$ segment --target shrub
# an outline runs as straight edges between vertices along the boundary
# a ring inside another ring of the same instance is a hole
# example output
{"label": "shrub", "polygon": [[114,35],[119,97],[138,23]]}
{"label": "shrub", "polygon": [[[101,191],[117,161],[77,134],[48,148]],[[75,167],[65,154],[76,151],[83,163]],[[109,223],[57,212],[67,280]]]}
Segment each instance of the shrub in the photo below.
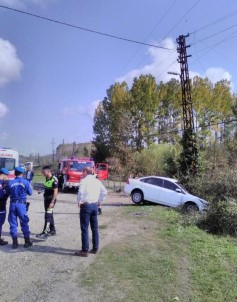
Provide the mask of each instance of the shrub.
{"label": "shrub", "polygon": [[200,227],[211,233],[215,234],[224,235],[237,235],[237,204],[236,200],[230,199],[226,200],[224,200],[211,203],[211,204],[206,214],[199,220],[198,225]]}

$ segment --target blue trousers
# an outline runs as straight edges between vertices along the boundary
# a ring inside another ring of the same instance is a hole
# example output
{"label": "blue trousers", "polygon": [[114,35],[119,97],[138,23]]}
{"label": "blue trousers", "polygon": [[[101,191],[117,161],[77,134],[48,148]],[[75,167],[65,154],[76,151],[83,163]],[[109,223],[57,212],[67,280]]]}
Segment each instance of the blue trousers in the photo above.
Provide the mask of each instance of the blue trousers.
{"label": "blue trousers", "polygon": [[18,219],[19,219],[21,227],[22,233],[23,231],[24,238],[28,238],[30,235],[29,227],[28,223],[29,221],[28,214],[26,210],[26,204],[16,203],[10,203],[9,213],[8,217],[8,221],[10,225],[10,233],[12,237],[13,238],[17,238]]}
{"label": "blue trousers", "polygon": [[1,238],[2,231],[2,227],[5,221],[6,217],[6,211],[4,212],[5,211],[1,211],[0,214],[0,236]]}
{"label": "blue trousers", "polygon": [[93,249],[98,249],[99,247],[99,242],[98,221],[98,207],[97,203],[86,203],[82,205],[81,204],[80,213],[80,220],[81,234],[82,246],[82,250],[86,252],[89,251],[89,233],[88,229],[90,224],[92,235],[92,241]]}

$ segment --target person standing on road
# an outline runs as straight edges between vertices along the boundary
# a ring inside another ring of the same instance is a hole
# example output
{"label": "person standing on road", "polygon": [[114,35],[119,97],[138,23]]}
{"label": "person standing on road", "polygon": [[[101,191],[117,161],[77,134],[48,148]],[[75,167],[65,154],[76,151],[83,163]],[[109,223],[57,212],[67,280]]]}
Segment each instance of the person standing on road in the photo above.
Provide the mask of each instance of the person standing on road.
{"label": "person standing on road", "polygon": [[10,233],[12,237],[13,241],[12,249],[16,249],[18,247],[17,230],[18,225],[17,218],[19,218],[22,232],[24,236],[25,242],[24,247],[27,248],[33,245],[30,239],[29,220],[27,211],[26,207],[27,201],[27,195],[32,195],[32,189],[30,184],[27,180],[23,178],[24,169],[21,167],[15,167],[15,179],[8,182],[7,189],[7,195],[10,195],[10,205],[8,219],[10,226]]}
{"label": "person standing on road", "polygon": [[31,167],[28,167],[26,173],[25,174],[25,178],[31,183],[34,177],[34,173]]}
{"label": "person standing on road", "polygon": [[4,168],[1,168],[0,171],[0,246],[6,245],[9,243],[1,238],[2,231],[2,227],[5,221],[6,217],[6,207],[7,197],[6,188],[7,182],[6,184],[7,177],[9,174],[9,173],[8,169]]}
{"label": "person standing on road", "polygon": [[107,191],[103,184],[92,174],[92,169],[89,167],[85,167],[83,170],[83,179],[81,180],[77,198],[78,204],[79,209],[80,207],[80,220],[81,234],[82,248],[80,251],[76,251],[75,254],[76,256],[87,257],[89,252],[89,234],[88,229],[90,224],[92,232],[92,248],[89,253],[98,254],[99,243],[98,220],[98,208],[104,199],[107,194]]}
{"label": "person standing on road", "polygon": [[56,203],[56,200],[58,192],[58,179],[54,176],[53,175],[50,166],[46,166],[42,168],[42,173],[46,178],[46,179],[44,183],[44,198],[45,218],[45,222],[44,227],[42,233],[36,235],[36,237],[42,239],[47,239],[49,235],[50,236],[55,236],[56,234],[55,224],[54,222],[53,209]]}

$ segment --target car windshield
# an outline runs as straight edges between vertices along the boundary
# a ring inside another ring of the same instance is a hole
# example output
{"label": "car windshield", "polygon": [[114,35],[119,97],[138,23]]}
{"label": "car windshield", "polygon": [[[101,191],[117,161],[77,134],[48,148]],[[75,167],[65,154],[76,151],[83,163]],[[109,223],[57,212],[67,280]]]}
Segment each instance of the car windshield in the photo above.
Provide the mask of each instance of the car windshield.
{"label": "car windshield", "polygon": [[10,171],[14,170],[15,168],[15,159],[9,158],[0,158],[0,168],[6,168]]}
{"label": "car windshield", "polygon": [[73,161],[71,162],[70,163],[70,171],[75,171],[82,172],[85,167],[89,167],[93,168],[94,167],[93,162],[87,162],[85,161],[81,162]]}
{"label": "car windshield", "polygon": [[101,165],[97,167],[97,171],[106,171],[107,169],[108,168],[104,165]]}
{"label": "car windshield", "polygon": [[189,194],[189,193],[181,183],[177,182],[176,183],[184,192]]}

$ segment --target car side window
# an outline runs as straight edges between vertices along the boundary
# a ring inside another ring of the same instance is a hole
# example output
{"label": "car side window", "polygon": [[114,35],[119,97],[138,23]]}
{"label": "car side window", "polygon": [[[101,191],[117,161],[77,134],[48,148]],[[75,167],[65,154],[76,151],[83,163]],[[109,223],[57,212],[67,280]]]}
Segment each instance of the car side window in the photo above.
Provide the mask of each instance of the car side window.
{"label": "car side window", "polygon": [[162,187],[163,181],[163,180],[158,178],[152,177],[148,177],[150,178],[141,179],[141,181],[147,183],[147,184],[151,184],[153,185]]}
{"label": "car side window", "polygon": [[168,181],[169,180],[164,180],[164,184],[163,187],[167,189],[175,191],[178,187],[172,182]]}

